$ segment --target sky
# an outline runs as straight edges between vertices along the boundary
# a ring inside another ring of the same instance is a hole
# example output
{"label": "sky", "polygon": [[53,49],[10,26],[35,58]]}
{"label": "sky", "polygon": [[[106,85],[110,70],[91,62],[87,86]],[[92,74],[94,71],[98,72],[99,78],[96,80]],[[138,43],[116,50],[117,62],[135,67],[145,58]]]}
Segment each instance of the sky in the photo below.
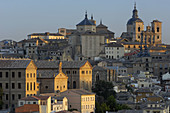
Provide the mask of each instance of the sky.
{"label": "sky", "polygon": [[162,22],[163,31],[163,35],[162,39],[164,43],[170,43],[170,10],[169,3],[170,5],[170,0],[0,0],[0,40],[7,39],[11,39],[17,41],[21,40],[26,39],[28,34],[35,33],[53,32],[53,33],[57,32],[57,28],[65,28],[72,29],[76,28],[76,24],[77,24],[84,19],[85,12],[87,11],[89,19],[91,17],[91,13],[96,21],[97,25],[99,24],[101,19],[104,25],[108,26],[108,29],[115,32],[115,37],[120,37],[121,33],[126,31],[126,24],[128,20],[132,17],[132,13],[134,6],[134,2],[136,1],[139,18],[141,18],[144,22],[145,27],[151,23],[155,18]]}

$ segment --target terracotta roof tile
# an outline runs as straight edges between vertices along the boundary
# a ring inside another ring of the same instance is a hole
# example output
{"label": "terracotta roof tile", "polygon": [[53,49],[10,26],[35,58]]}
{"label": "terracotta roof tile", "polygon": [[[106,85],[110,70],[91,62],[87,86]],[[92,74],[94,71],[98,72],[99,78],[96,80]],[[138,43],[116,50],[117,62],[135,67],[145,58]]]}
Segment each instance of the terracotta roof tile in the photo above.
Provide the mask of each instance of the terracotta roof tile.
{"label": "terracotta roof tile", "polygon": [[35,104],[24,104],[24,106],[18,107],[15,109],[15,113],[25,113],[34,112],[38,112],[39,110],[39,105]]}

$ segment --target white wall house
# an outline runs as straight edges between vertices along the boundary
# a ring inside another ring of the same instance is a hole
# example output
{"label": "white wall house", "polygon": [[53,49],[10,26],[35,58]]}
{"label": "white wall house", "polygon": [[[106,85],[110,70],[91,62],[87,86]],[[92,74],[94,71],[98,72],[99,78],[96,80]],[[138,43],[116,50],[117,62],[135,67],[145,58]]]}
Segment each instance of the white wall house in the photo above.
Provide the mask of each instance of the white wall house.
{"label": "white wall house", "polygon": [[111,59],[119,59],[124,56],[124,46],[120,44],[116,43],[110,43],[106,45],[105,48],[105,52],[106,58]]}

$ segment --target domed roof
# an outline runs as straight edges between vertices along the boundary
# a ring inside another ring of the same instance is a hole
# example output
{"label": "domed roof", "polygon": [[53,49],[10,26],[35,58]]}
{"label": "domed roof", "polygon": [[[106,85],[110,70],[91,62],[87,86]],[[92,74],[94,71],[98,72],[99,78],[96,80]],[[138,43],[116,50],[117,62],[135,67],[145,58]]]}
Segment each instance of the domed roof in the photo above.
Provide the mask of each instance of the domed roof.
{"label": "domed roof", "polygon": [[135,2],[133,13],[132,18],[128,20],[127,25],[131,25],[135,22],[144,22],[139,18],[138,17],[138,12],[136,8],[136,4]]}
{"label": "domed roof", "polygon": [[132,18],[128,20],[127,25],[131,25],[135,22],[144,22],[139,18],[133,18],[132,16]]}
{"label": "domed roof", "polygon": [[87,16],[87,12],[86,11],[85,18],[85,19],[75,26],[82,25],[96,25],[94,23],[89,20],[88,20]]}

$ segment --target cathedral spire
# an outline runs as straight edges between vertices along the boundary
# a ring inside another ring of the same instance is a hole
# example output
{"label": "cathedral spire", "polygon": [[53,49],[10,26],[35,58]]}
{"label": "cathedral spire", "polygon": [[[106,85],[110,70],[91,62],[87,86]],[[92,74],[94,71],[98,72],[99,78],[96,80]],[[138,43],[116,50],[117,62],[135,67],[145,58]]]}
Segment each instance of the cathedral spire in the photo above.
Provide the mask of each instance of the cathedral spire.
{"label": "cathedral spire", "polygon": [[134,5],[133,16],[131,17],[135,18],[138,18],[138,12],[136,8],[136,1]]}
{"label": "cathedral spire", "polygon": [[100,19],[100,24],[102,24],[102,19]]}
{"label": "cathedral spire", "polygon": [[134,9],[136,9],[136,1],[134,4]]}
{"label": "cathedral spire", "polygon": [[91,14],[91,20],[93,20],[93,14]]}
{"label": "cathedral spire", "polygon": [[85,17],[87,20],[87,10],[85,13]]}

